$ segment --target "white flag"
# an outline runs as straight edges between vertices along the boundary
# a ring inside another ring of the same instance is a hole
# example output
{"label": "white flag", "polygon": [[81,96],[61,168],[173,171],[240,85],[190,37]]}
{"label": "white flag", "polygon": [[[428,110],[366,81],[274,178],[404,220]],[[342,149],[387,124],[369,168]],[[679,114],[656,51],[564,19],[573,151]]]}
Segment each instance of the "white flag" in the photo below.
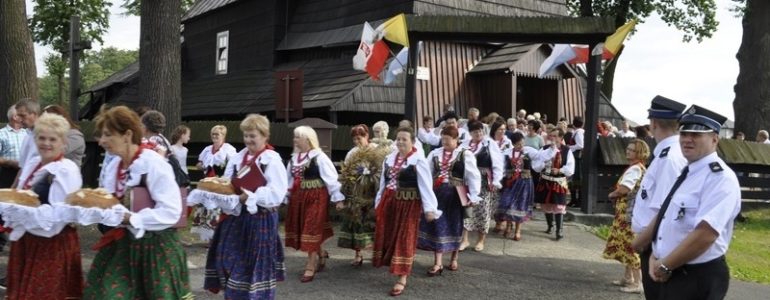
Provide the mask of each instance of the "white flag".
{"label": "white flag", "polygon": [[366,67],[368,59],[372,55],[374,44],[375,32],[368,22],[364,22],[364,28],[363,28],[361,41],[356,54],[353,58],[353,68],[362,71],[366,71]]}
{"label": "white flag", "polygon": [[542,78],[543,77],[555,69],[560,65],[569,61],[577,56],[575,52],[569,44],[556,44],[553,49],[551,54],[541,65],[539,71],[539,77]]}
{"label": "white flag", "polygon": [[402,49],[390,63],[387,70],[384,82],[387,85],[391,84],[395,80],[396,76],[403,72],[406,67],[408,61],[408,57],[409,47],[403,47]]}

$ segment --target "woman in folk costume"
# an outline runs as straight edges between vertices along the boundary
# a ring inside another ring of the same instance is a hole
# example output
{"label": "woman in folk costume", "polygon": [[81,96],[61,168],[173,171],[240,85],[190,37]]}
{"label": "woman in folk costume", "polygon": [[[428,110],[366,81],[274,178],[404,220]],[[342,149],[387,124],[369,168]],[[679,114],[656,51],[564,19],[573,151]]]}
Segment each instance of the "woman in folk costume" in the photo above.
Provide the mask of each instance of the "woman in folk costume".
{"label": "woman in folk costume", "polygon": [[497,206],[496,196],[497,192],[502,186],[500,182],[503,175],[503,158],[495,141],[484,133],[484,124],[477,120],[470,120],[467,125],[471,138],[462,143],[460,147],[468,150],[475,155],[477,165],[481,178],[481,186],[480,193],[481,201],[473,207],[473,213],[471,217],[464,219],[464,227],[461,245],[459,250],[462,251],[469,245],[468,238],[468,232],[478,232],[478,239],[474,249],[476,251],[483,251],[493,211]]}
{"label": "woman in folk costume", "polygon": [[285,224],[285,239],[286,247],[291,247],[308,253],[308,259],[305,266],[305,270],[301,278],[301,282],[309,282],[313,280],[316,273],[324,269],[328,253],[321,248],[324,241],[333,236],[333,231],[328,218],[328,201],[339,202],[344,200],[336,169],[332,162],[320,148],[316,132],[309,126],[300,126],[294,129],[294,146],[295,150],[287,167],[289,183],[288,209]]}
{"label": "woman in folk costume", "polygon": [[481,181],[474,154],[467,150],[458,146],[458,129],[454,126],[448,126],[441,130],[441,141],[442,147],[434,150],[427,157],[434,180],[433,187],[438,203],[438,209],[442,211],[444,216],[431,223],[425,217],[421,221],[417,249],[434,251],[434,266],[427,272],[429,276],[441,275],[443,268],[442,258],[444,253],[451,252],[451,260],[449,269],[453,271],[458,270],[459,247],[462,239],[464,211],[464,206],[475,205],[481,201],[479,196]]}
{"label": "woman in folk costume", "polygon": [[275,299],[276,283],[284,280],[284,254],[278,231],[278,207],[283,201],[288,186],[286,172],[280,155],[267,143],[270,133],[270,122],[264,115],[250,114],[241,122],[240,127],[246,148],[240,151],[228,164],[224,176],[229,177],[239,196],[234,206],[222,207],[227,216],[218,224],[208,252],[204,285],[204,289],[217,293],[224,289],[224,299]]}
{"label": "woman in folk costume", "polygon": [[[237,154],[237,150],[231,145],[225,142],[227,132],[227,128],[223,125],[217,125],[212,127],[210,134],[212,145],[205,147],[198,157],[198,162],[197,167],[204,172],[204,177],[213,177],[222,176],[229,161]],[[202,206],[197,206],[192,209],[191,215],[192,219],[191,232],[199,235],[202,241],[207,242],[212,238],[216,225],[221,213],[221,209],[207,209]]]}
{"label": "woman in folk costume", "polygon": [[419,150],[412,144],[415,138],[413,128],[402,127],[397,130],[396,141],[397,150],[387,156],[383,164],[379,188],[375,202],[377,221],[375,235],[373,262],[374,267],[390,266],[390,273],[397,275],[398,279],[390,293],[391,296],[399,296],[405,288],[414,260],[420,221],[420,216],[424,214],[426,222],[432,222],[441,216],[433,189],[429,165],[427,160],[418,154]]}
{"label": "woman in folk costume", "polygon": [[574,163],[575,161],[569,146],[564,145],[563,140],[564,132],[557,128],[550,131],[547,136],[552,143],[543,149],[550,149],[550,153],[543,163],[533,164],[533,169],[541,174],[535,190],[535,202],[541,204],[541,208],[545,215],[548,227],[545,233],[549,234],[552,232],[554,220],[556,224],[556,239],[559,240],[563,238],[563,217],[566,212],[567,196],[569,193],[567,182],[568,178],[574,173]]}
{"label": "woman in folk costume", "polygon": [[500,199],[495,214],[495,219],[499,222],[507,225],[504,231],[504,237],[518,241],[521,239],[521,224],[529,220],[532,214],[532,208],[534,197],[534,188],[531,169],[533,164],[544,164],[541,160],[550,158],[553,154],[553,150],[537,150],[531,147],[524,146],[524,135],[520,132],[514,132],[512,136],[513,147],[505,149],[503,153],[505,164],[503,184],[503,188],[500,193]]}
{"label": "woman in folk costume", "polygon": [[181,219],[183,206],[180,191],[177,186],[172,168],[165,158],[152,150],[141,147],[142,127],[138,115],[124,106],[117,106],[101,113],[96,120],[96,129],[100,132],[99,143],[104,149],[117,156],[107,165],[102,187],[119,199],[131,212],[124,215],[122,225],[107,232],[95,247],[98,251],[89,270],[83,299],[192,299],[194,295],[190,292],[185,253],[180,244],[177,227]]}
{"label": "woman in folk costume", "polygon": [[342,192],[347,196],[345,202],[338,202],[342,218],[342,223],[338,239],[338,246],[344,248],[355,250],[355,257],[351,266],[362,266],[363,258],[360,251],[372,247],[375,226],[374,209],[374,201],[380,182],[380,169],[384,158],[389,153],[388,148],[380,147],[368,141],[369,135],[368,127],[362,123],[351,128],[351,135],[355,145],[348,153],[341,169]]}
{"label": "woman in folk costume", "polygon": [[634,251],[631,245],[634,237],[631,227],[631,211],[633,207],[633,203],[646,169],[644,165],[650,155],[649,146],[641,139],[632,139],[626,148],[626,156],[629,162],[629,166],[618,180],[616,187],[607,197],[615,203],[615,216],[603,255],[607,259],[614,259],[625,265],[625,273],[623,279],[612,282],[621,287],[620,291],[630,293],[643,293],[641,271],[641,263],[639,255]]}
{"label": "woman in folk costume", "polygon": [[[503,154],[508,151],[512,148],[512,142],[506,134],[507,128],[507,124],[505,120],[500,119],[493,122],[490,126],[490,136],[499,149],[501,154]],[[497,233],[502,233],[506,227],[506,221],[501,220],[497,218],[494,218],[496,222],[495,227],[493,231]],[[495,194],[495,200],[492,202],[499,203],[501,194],[500,192]],[[494,217],[497,207],[493,205],[492,209],[493,217]],[[505,181],[501,181],[501,185],[502,183]]]}
{"label": "woman in folk costume", "polygon": [[78,299],[82,296],[83,282],[79,241],[76,229],[63,222],[52,222],[55,218],[56,205],[64,203],[67,195],[81,188],[82,181],[80,170],[74,162],[64,158],[67,134],[70,128],[66,119],[58,115],[45,113],[36,121],[33,135],[39,155],[27,161],[20,174],[18,188],[35,192],[39,197],[41,207],[21,207],[14,213],[7,211],[3,212],[7,227],[14,228],[9,238],[12,241],[8,261],[6,299]]}

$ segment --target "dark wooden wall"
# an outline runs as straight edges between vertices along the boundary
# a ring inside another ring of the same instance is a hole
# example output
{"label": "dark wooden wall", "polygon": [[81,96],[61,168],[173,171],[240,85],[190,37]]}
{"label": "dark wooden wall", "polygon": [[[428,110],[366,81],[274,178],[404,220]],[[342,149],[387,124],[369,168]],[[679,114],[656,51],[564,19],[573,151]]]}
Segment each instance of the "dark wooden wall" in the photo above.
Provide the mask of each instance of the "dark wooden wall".
{"label": "dark wooden wall", "polygon": [[465,73],[488,52],[487,47],[479,45],[433,41],[424,41],[418,64],[429,68],[430,80],[417,80],[416,89],[416,108],[417,123],[421,124],[422,116],[429,115],[435,119],[440,117],[445,104],[452,103],[459,115],[465,116],[468,108],[477,104],[473,99],[478,98],[478,93],[468,81]]}
{"label": "dark wooden wall", "polygon": [[482,117],[494,111],[506,119],[514,115],[514,98],[516,87],[516,79],[508,73],[491,73],[482,75],[470,77],[470,81],[478,92],[478,97],[473,101],[475,107],[480,109]]}
{"label": "dark wooden wall", "polygon": [[517,76],[516,78],[517,82],[516,95],[515,100],[516,110],[525,109],[530,114],[538,112],[547,114],[548,120],[550,123],[558,114],[559,99],[558,97],[557,80],[551,80]]}

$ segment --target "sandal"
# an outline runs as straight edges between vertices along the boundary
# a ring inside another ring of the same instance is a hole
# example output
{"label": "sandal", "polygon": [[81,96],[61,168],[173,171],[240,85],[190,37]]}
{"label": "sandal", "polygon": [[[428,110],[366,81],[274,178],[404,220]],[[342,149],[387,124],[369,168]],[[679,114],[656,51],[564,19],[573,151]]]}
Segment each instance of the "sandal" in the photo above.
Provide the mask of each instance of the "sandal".
{"label": "sandal", "polygon": [[459,270],[459,264],[457,260],[452,260],[454,261],[451,261],[449,269],[451,271],[455,271]]}
{"label": "sandal", "polygon": [[361,267],[363,263],[364,257],[360,255],[357,255],[351,263],[351,266],[356,267]]}
{"label": "sandal", "polygon": [[[442,275],[444,269],[443,265],[434,265],[433,268],[432,268],[427,271],[427,275],[430,277],[438,276]],[[439,266],[438,267],[438,268],[435,267]]]}
{"label": "sandal", "polygon": [[474,247],[474,251],[478,252],[482,252],[484,250],[485,246],[485,245],[480,243],[478,244]]}
{"label": "sandal", "polygon": [[628,279],[622,278],[624,279],[616,280],[612,281],[612,284],[616,286],[620,286],[623,287],[627,286],[633,282],[626,280]]}
{"label": "sandal", "polygon": [[309,269],[305,269],[306,273],[308,271],[313,271],[313,274],[311,275],[306,275],[304,273],[300,279],[300,282],[305,283],[313,281],[314,277],[317,272],[317,270]]}
{"label": "sandal", "polygon": [[[390,296],[395,297],[396,297],[402,294],[405,289],[406,285],[405,283],[397,282],[396,282],[394,286],[391,290],[390,292]],[[399,289],[396,289],[397,286],[401,286],[403,288]]]}
{"label": "sandal", "polygon": [[317,272],[321,272],[325,268],[326,262],[326,261],[329,257],[329,255],[327,251],[324,251],[320,254],[319,255],[318,267],[316,271]]}
{"label": "sandal", "polygon": [[462,252],[463,251],[470,245],[468,242],[462,242],[460,246],[459,247],[458,251]]}

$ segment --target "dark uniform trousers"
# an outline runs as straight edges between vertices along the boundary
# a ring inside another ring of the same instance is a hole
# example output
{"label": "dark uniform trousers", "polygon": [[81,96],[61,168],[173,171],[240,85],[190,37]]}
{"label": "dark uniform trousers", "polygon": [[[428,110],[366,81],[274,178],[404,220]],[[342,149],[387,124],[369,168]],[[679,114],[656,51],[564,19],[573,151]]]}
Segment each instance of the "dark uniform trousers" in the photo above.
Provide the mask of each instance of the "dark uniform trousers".
{"label": "dark uniform trousers", "polygon": [[653,281],[649,274],[649,259],[652,253],[651,247],[649,247],[644,251],[640,255],[641,264],[642,282],[644,291],[645,299],[648,300],[654,300],[659,298],[660,292],[660,283]]}
{"label": "dark uniform trousers", "polygon": [[669,280],[659,285],[659,299],[694,300],[720,300],[725,298],[729,285],[729,269],[726,263],[724,255],[720,257],[705,263],[685,265],[673,271],[672,275]]}

